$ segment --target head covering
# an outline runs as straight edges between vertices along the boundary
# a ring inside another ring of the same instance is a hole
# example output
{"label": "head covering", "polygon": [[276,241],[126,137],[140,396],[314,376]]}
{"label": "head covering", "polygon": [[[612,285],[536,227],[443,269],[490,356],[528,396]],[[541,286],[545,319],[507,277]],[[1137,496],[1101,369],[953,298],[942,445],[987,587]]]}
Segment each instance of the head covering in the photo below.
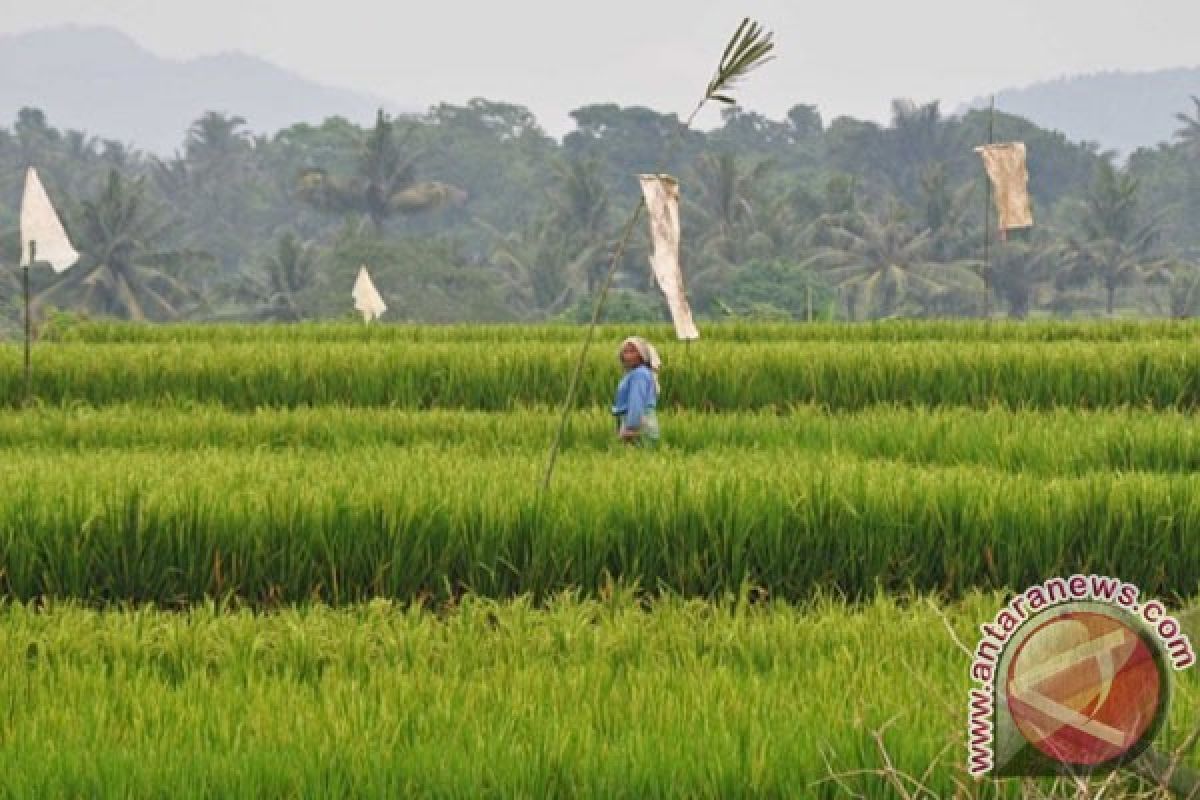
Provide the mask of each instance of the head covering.
{"label": "head covering", "polygon": [[658,372],[661,366],[661,360],[655,348],[645,338],[638,336],[630,336],[623,340],[618,350],[618,359],[622,358],[621,354],[627,345],[632,344],[637,350],[643,363],[650,368],[654,375],[656,392],[660,390],[658,378]]}

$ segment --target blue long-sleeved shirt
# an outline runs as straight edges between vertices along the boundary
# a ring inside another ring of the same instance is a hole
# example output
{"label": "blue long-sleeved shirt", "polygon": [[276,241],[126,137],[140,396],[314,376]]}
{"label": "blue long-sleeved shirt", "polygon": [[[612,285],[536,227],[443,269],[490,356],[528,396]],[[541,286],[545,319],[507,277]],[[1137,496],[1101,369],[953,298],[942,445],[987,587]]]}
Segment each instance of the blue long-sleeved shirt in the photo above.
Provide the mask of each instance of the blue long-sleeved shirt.
{"label": "blue long-sleeved shirt", "polygon": [[623,419],[624,426],[631,429],[639,429],[645,410],[655,408],[657,398],[653,372],[646,365],[640,365],[625,374],[618,386],[612,412]]}

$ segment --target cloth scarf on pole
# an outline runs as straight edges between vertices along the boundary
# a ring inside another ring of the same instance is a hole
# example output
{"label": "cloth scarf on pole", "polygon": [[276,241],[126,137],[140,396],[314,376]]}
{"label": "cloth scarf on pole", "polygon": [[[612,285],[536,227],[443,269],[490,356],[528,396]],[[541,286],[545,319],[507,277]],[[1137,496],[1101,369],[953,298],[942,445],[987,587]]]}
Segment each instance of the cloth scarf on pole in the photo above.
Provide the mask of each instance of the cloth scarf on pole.
{"label": "cloth scarf on pole", "polygon": [[998,229],[1002,231],[1033,226],[1033,218],[1027,189],[1028,175],[1026,163],[1026,150],[1023,142],[1012,142],[987,145],[974,148],[982,157],[986,171],[994,189],[994,201],[998,219]]}
{"label": "cloth scarf on pole", "polygon": [[20,214],[21,256],[20,266],[32,266],[30,242],[36,242],[36,261],[49,263],[54,271],[60,273],[72,266],[80,257],[69,240],[62,224],[34,168],[30,167],[27,171]]}
{"label": "cloth scarf on pole", "polygon": [[365,266],[361,266],[352,291],[352,296],[355,302],[355,307],[363,316],[364,322],[368,323],[379,317],[386,311],[387,307],[374,285]]}
{"label": "cloth scarf on pole", "polygon": [[653,246],[653,251],[650,260],[657,283],[665,295],[678,340],[699,340],[699,332],[696,328],[686,296],[679,260],[680,232],[679,201],[679,188],[677,180],[668,175],[639,175],[650,223]]}

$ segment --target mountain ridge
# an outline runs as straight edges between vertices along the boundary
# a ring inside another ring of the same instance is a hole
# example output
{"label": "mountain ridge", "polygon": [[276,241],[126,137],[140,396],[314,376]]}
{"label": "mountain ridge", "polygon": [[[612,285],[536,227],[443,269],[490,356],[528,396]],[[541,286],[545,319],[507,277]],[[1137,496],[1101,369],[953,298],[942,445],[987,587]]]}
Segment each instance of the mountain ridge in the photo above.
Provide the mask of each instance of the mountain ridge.
{"label": "mountain ridge", "polygon": [[241,116],[253,133],[268,134],[301,122],[317,123],[336,115],[360,124],[369,124],[380,107],[395,114],[398,104],[366,93],[327,85],[237,49],[181,60],[159,57],[122,32],[112,28],[70,25],[0,36],[0,112],[12,119],[23,105],[40,108],[54,126],[86,130],[91,135],[124,142],[151,153],[167,155],[182,148],[189,125],[209,110]]}
{"label": "mountain ridge", "polygon": [[[1125,156],[1139,148],[1152,148],[1163,142],[1170,143],[1180,125],[1174,115],[1194,112],[1191,96],[1200,96],[1200,66],[1139,71],[1107,70],[1078,75],[1069,75],[996,91],[995,98],[997,110],[1025,117],[1044,127],[1059,130],[1072,140],[1095,142],[1102,148]],[[955,112],[988,107],[990,97],[975,97]]]}
{"label": "mountain ridge", "polygon": [[[84,130],[92,136],[115,140],[158,155],[169,155],[182,148],[188,127],[208,110],[241,116],[254,134],[269,134],[298,123],[318,124],[328,117],[340,116],[358,124],[369,124],[380,107],[391,113],[418,111],[370,94],[324,84],[244,51],[230,50],[179,60],[157,56],[126,33],[110,27],[69,25],[0,35],[0,120],[12,120],[23,105],[40,108],[54,126]],[[1090,141],[1123,155],[1170,140],[1179,126],[1175,114],[1195,112],[1189,97],[1200,96],[1200,66],[1141,71],[1107,70],[1081,75],[1068,75],[995,91],[996,109],[1028,118],[1042,127],[1058,130],[1074,141]],[[959,105],[952,114],[988,106],[986,94]]]}

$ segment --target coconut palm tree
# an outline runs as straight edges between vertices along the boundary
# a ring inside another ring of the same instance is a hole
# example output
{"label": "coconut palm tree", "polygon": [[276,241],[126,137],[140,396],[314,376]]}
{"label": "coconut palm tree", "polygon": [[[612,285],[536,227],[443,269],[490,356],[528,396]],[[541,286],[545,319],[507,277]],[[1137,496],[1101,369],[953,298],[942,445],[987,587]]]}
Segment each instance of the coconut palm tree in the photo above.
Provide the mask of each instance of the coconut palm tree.
{"label": "coconut palm tree", "polygon": [[265,281],[262,285],[262,294],[265,298],[265,316],[281,320],[294,321],[303,318],[304,312],[301,295],[313,285],[316,275],[316,255],[312,246],[300,241],[290,230],[280,238],[275,252],[265,263]]}
{"label": "coconut palm tree", "polygon": [[204,257],[195,253],[163,251],[170,226],[160,210],[149,202],[142,179],[127,181],[115,170],[110,170],[100,194],[84,202],[73,227],[76,244],[84,258],[60,279],[36,296],[38,307],[55,306],[80,310],[94,314],[138,320],[168,320],[176,317],[190,304],[199,300],[196,291],[162,269]]}
{"label": "coconut palm tree", "polygon": [[804,265],[824,273],[825,279],[844,296],[850,318],[897,316],[924,313],[940,296],[976,291],[982,287],[971,261],[940,263],[930,258],[932,238],[929,230],[914,231],[908,224],[901,209],[893,202],[885,218],[859,212],[849,221],[833,219],[825,224],[818,240],[824,242]]}
{"label": "coconut palm tree", "polygon": [[1033,305],[1039,287],[1045,287],[1069,259],[1062,245],[1056,241],[1047,240],[1025,241],[1012,238],[995,246],[992,251],[990,268],[991,286],[995,293],[1007,303],[1010,316],[1019,319],[1025,318]]}
{"label": "coconut palm tree", "polygon": [[491,235],[495,244],[488,260],[506,284],[509,303],[520,309],[523,317],[530,318],[557,314],[568,307],[573,300],[587,293],[593,268],[604,251],[603,243],[596,242],[579,249],[569,241],[552,221],[545,219],[533,223],[521,231],[504,234],[486,223],[479,222]]}
{"label": "coconut palm tree", "polygon": [[773,167],[769,159],[747,164],[729,152],[709,153],[700,155],[682,191],[685,229],[692,232],[684,239],[684,261],[691,266],[690,293],[700,309],[716,304],[717,298],[727,292],[744,266],[755,259],[768,260],[790,250],[796,231],[803,229],[794,219],[791,194],[784,192],[771,196],[762,191],[761,184]]}
{"label": "coconut palm tree", "polygon": [[337,179],[320,168],[307,169],[300,175],[299,194],[303,200],[319,210],[337,214],[361,213],[371,220],[377,234],[382,233],[385,223],[397,214],[407,215],[424,212],[448,205],[460,205],[466,202],[467,192],[444,183],[417,181],[414,159],[404,153],[403,146],[409,137],[397,141],[394,123],[380,110],[374,127],[363,143],[355,176]]}
{"label": "coconut palm tree", "polygon": [[1098,164],[1090,192],[1083,204],[1078,235],[1069,237],[1068,268],[1059,276],[1059,288],[1099,284],[1105,293],[1107,314],[1113,314],[1116,291],[1134,285],[1146,278],[1160,266],[1154,256],[1159,231],[1157,221],[1143,219],[1138,206],[1139,183],[1132,175],[1119,173],[1109,160],[1105,159]]}
{"label": "coconut palm tree", "polygon": [[187,132],[184,148],[186,159],[198,168],[205,170],[221,169],[227,171],[238,167],[240,161],[252,150],[254,138],[244,129],[247,120],[239,116],[232,116],[210,111],[192,123]]}
{"label": "coconut palm tree", "polygon": [[546,192],[546,210],[520,230],[505,234],[483,220],[476,220],[493,242],[489,262],[502,278],[508,288],[510,302],[521,310],[526,317],[558,313],[579,297],[596,290],[602,281],[611,251],[617,245],[612,228],[610,195],[601,177],[598,163],[592,159],[568,158],[554,164],[555,179]]}
{"label": "coconut palm tree", "polygon": [[1185,149],[1191,156],[1200,158],[1200,97],[1193,95],[1191,99],[1195,107],[1194,115],[1190,116],[1185,113],[1178,113],[1174,116],[1183,126],[1175,132],[1175,136],[1183,145]]}
{"label": "coconut palm tree", "polygon": [[1161,315],[1176,319],[1190,318],[1200,314],[1200,265],[1193,261],[1179,258],[1174,258],[1164,262],[1161,268],[1148,278],[1148,282],[1161,287],[1159,292],[1151,296],[1150,301],[1153,309]]}
{"label": "coconut palm tree", "polygon": [[[549,212],[546,220],[549,230],[537,232],[535,237],[544,242],[545,254],[554,253],[558,270],[562,270],[565,281],[572,282],[582,272],[588,293],[597,290],[603,281],[608,263],[607,255],[616,247],[615,234],[612,229],[610,194],[601,176],[599,163],[593,159],[568,158],[555,164],[555,180],[548,193]],[[535,223],[535,231],[542,223]]]}
{"label": "coconut palm tree", "polygon": [[920,175],[920,197],[924,226],[930,230],[932,238],[932,253],[939,260],[951,260],[964,257],[970,250],[973,242],[970,220],[972,195],[974,188],[970,182],[964,183],[955,188],[951,186],[945,162],[936,161],[928,164]]}
{"label": "coconut palm tree", "polygon": [[[718,261],[728,264],[738,264],[750,257],[751,240],[757,231],[757,212],[761,201],[758,186],[772,168],[770,161],[762,161],[747,166],[739,163],[734,153],[702,153],[692,174],[691,190],[684,195],[685,209],[690,213],[698,244],[698,257],[707,264]],[[765,257],[770,253],[758,253]]]}

